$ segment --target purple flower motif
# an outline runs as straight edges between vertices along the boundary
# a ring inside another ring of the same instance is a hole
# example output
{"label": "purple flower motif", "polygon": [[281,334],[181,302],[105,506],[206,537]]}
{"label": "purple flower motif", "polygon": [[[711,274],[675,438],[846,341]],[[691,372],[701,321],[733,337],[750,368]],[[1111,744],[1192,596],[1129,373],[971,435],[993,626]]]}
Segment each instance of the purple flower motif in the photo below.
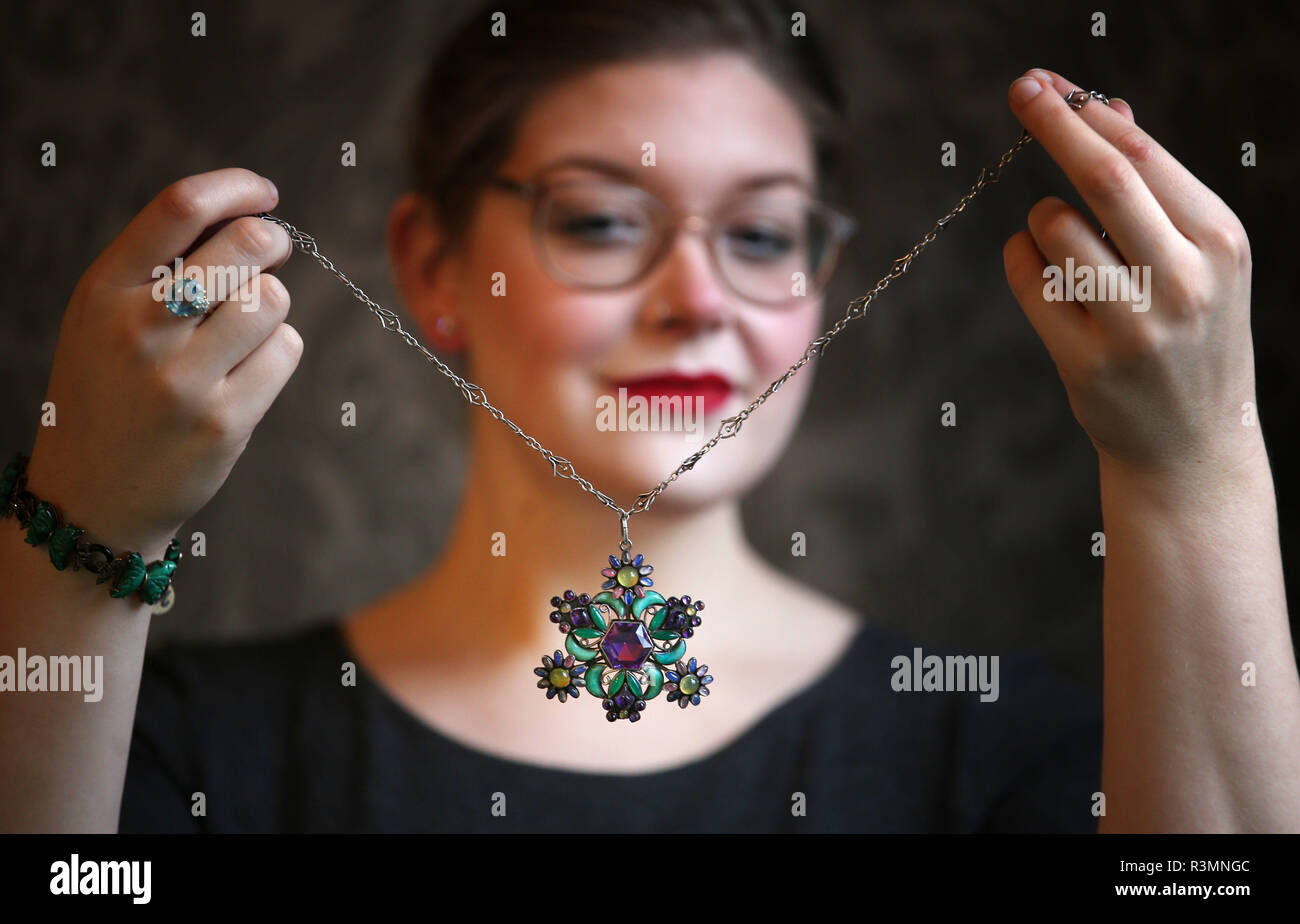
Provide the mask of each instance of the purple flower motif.
{"label": "purple flower motif", "polygon": [[684,595],[680,598],[673,596],[668,597],[664,605],[667,611],[662,627],[662,629],[679,632],[683,638],[689,638],[693,636],[695,628],[701,625],[702,617],[697,613],[705,608],[705,603],[701,600],[692,600],[691,595]]}
{"label": "purple flower motif", "polygon": [[646,704],[645,700],[632,694],[625,686],[613,696],[605,699],[602,704],[608,721],[613,722],[624,719],[634,722],[640,721],[641,711],[645,709]]}
{"label": "purple flower motif", "polygon": [[593,625],[589,610],[591,598],[587,593],[577,594],[572,590],[566,590],[562,596],[551,597],[551,604],[555,608],[550,614],[550,620],[557,624],[562,633],[566,633],[575,628],[587,628]]}
{"label": "purple flower motif", "polygon": [[715,679],[707,673],[707,665],[697,665],[695,658],[691,658],[689,663],[678,661],[674,669],[664,670],[666,698],[668,702],[677,702],[680,707],[684,709],[689,705],[699,705],[702,697],[710,694],[707,685]]}
{"label": "purple flower motif", "polygon": [[565,702],[568,697],[579,698],[580,679],[586,669],[585,665],[574,666],[575,660],[572,655],[565,656],[558,650],[552,655],[543,656],[541,660],[542,667],[534,669],[534,673],[540,678],[536,686],[546,690],[547,699],[558,697],[560,702]]}
{"label": "purple flower motif", "polygon": [[610,555],[609,560],[610,566],[601,570],[601,574],[608,579],[602,584],[602,589],[611,590],[621,597],[624,604],[630,605],[636,597],[644,597],[646,587],[653,586],[654,582],[648,575],[653,572],[653,565],[643,564],[644,556],[639,553],[632,559],[628,550],[624,550],[620,558]]}

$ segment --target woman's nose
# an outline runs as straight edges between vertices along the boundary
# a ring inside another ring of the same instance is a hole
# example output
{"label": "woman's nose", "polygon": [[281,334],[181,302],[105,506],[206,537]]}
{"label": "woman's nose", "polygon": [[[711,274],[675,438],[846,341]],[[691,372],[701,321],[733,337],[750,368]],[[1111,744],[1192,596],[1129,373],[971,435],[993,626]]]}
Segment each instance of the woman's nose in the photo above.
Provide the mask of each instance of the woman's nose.
{"label": "woman's nose", "polygon": [[662,262],[653,275],[653,288],[648,304],[662,306],[651,316],[651,321],[663,321],[663,305],[668,307],[666,314],[676,322],[709,327],[721,323],[729,314],[733,296],[714,262],[702,220],[693,215],[684,221]]}

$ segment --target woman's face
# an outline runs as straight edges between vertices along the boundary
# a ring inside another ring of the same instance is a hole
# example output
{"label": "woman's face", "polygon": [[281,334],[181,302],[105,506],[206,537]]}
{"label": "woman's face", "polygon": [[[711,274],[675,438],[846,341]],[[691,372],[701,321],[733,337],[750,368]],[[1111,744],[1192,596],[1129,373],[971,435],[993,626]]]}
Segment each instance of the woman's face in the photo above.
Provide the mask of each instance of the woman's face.
{"label": "woman's face", "polygon": [[[570,460],[581,475],[624,506],[666,477],[716,432],[720,421],[745,407],[802,355],[808,341],[819,334],[821,299],[809,295],[777,308],[754,302],[730,289],[710,257],[706,236],[683,227],[660,263],[645,278],[612,291],[581,291],[552,279],[533,247],[528,199],[494,188],[481,197],[466,246],[440,277],[455,290],[436,310],[454,312],[470,356],[469,379],[484,387],[489,400],[551,451]],[[519,127],[513,152],[498,173],[521,182],[593,179],[636,185],[671,207],[710,218],[739,185],[760,176],[788,174],[790,179],[762,188],[785,201],[817,197],[811,138],[795,103],[739,55],[718,54],[692,59],[632,63],[606,67],[556,86],[534,102]],[[697,467],[674,483],[656,503],[662,508],[694,506],[744,492],[775,462],[793,431],[811,383],[811,368],[804,368],[760,407],[735,438],[721,441]],[[722,377],[726,387],[650,382],[641,392],[694,396],[695,416],[648,416],[643,424],[661,429],[619,429],[620,386],[632,386],[622,407],[635,407],[636,379],[673,375]],[[544,460],[494,420],[486,425],[500,427],[520,458],[558,488]],[[620,179],[585,166],[546,167],[569,158],[605,161],[628,175]],[[492,294],[502,280],[506,294]]]}

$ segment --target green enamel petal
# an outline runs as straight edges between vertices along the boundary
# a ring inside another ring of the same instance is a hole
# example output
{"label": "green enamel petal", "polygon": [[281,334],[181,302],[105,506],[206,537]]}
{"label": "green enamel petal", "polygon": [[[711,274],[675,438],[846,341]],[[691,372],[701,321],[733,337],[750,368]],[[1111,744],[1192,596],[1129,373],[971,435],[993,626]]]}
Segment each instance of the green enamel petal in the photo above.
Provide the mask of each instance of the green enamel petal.
{"label": "green enamel petal", "polygon": [[608,688],[608,695],[612,696],[619,692],[622,688],[624,681],[627,677],[627,671],[619,670],[615,675]]}
{"label": "green enamel petal", "polygon": [[654,655],[654,660],[661,664],[671,664],[681,659],[686,650],[686,644],[684,640],[678,640],[677,644],[665,651],[656,651]]}
{"label": "green enamel petal", "polygon": [[677,641],[680,637],[680,633],[673,630],[657,630],[650,633],[652,638],[659,641]]}
{"label": "green enamel petal", "polygon": [[60,571],[65,569],[75,549],[75,540],[85,531],[80,528],[70,524],[66,524],[55,529],[50,539],[49,546],[49,556],[55,568]]}
{"label": "green enamel petal", "polygon": [[110,590],[110,596],[117,598],[125,597],[139,588],[146,576],[147,572],[146,565],[142,556],[132,551],[119,577]]}
{"label": "green enamel petal", "polygon": [[666,619],[668,612],[668,607],[665,605],[659,608],[652,617],[648,627],[652,631],[660,629]]}
{"label": "green enamel petal", "polygon": [[589,628],[576,628],[571,630],[570,635],[585,640],[595,639],[600,638],[603,634],[601,630]]}
{"label": "green enamel petal", "polygon": [[647,660],[642,668],[648,676],[648,681],[643,698],[648,700],[658,696],[661,691],[664,681],[663,672],[653,660]]}
{"label": "green enamel petal", "polygon": [[625,612],[624,603],[608,591],[603,591],[594,597],[589,608],[593,622],[602,632],[609,627],[599,610],[600,603],[610,606],[621,619]]}
{"label": "green enamel petal", "polygon": [[163,560],[148,568],[146,577],[140,589],[140,595],[143,601],[149,604],[157,603],[161,598],[176,567],[176,562]]}
{"label": "green enamel petal", "polygon": [[44,542],[56,527],[56,519],[52,505],[42,500],[28,522],[26,542],[34,546]]}
{"label": "green enamel petal", "polygon": [[565,647],[567,651],[580,661],[589,661],[597,657],[599,651],[592,649],[584,648],[571,632],[566,635]]}
{"label": "green enamel petal", "polygon": [[598,698],[603,698],[604,693],[600,685],[601,670],[599,665],[589,665],[585,674],[585,682],[587,690],[594,696]]}
{"label": "green enamel petal", "polygon": [[642,688],[637,679],[631,672],[625,672],[627,686],[634,696],[638,698],[643,698],[643,693]]}
{"label": "green enamel petal", "polygon": [[652,590],[647,590],[643,596],[635,599],[632,605],[632,615],[639,620],[643,611],[650,606],[665,603],[665,599],[658,593]]}

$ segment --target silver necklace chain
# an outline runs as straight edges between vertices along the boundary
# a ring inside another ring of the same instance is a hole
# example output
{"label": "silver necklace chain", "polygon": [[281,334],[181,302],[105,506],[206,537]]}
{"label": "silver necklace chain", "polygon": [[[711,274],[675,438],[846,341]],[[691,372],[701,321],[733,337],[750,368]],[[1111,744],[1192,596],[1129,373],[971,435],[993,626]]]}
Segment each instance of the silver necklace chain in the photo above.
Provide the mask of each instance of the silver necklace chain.
{"label": "silver necklace chain", "polygon": [[[482,406],[496,419],[503,423],[551,463],[554,476],[570,479],[620,515],[622,538],[619,545],[621,551],[627,551],[632,545],[628,535],[628,521],[631,515],[649,510],[655,499],[684,472],[691,470],[709,450],[722,440],[737,435],[746,419],[814,356],[822,356],[829,345],[851,321],[864,315],[870,303],[896,279],[907,272],[912,262],[967,205],[984,188],[999,181],[1002,172],[1017,153],[1034,139],[1025,129],[1019,138],[1001,157],[994,167],[981,169],[978,179],[961,199],[905,254],[893,262],[891,269],[870,291],[850,302],[844,315],[826,332],[809,343],[800,359],[743,410],[721,421],[717,433],[653,489],[639,495],[631,508],[625,509],[578,474],[571,462],[547,449],[489,402],[482,388],[458,375],[402,327],[400,320],[394,312],[377,304],[319,251],[315,238],[301,231],[288,222],[269,213],[259,213],[257,217],[277,223],[287,231],[294,245],[320,262],[322,266],[340,279],[379,319],[384,328],[395,333],[420,352],[457,386],[470,404]],[[1071,91],[1066,100],[1073,109],[1079,110],[1092,98],[1109,105],[1109,100],[1098,91]]]}

